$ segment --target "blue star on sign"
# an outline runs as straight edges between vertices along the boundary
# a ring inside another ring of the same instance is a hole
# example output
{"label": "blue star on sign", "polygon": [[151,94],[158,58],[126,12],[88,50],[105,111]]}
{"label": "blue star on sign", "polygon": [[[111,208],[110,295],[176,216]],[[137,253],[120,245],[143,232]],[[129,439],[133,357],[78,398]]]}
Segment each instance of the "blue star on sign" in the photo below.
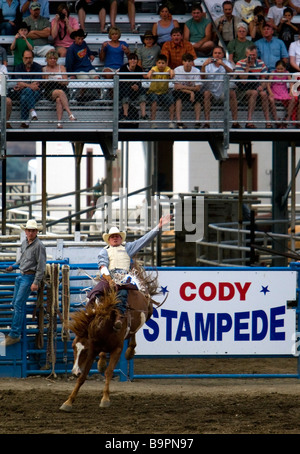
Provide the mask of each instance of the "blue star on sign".
{"label": "blue star on sign", "polygon": [[161,293],[164,295],[170,291],[167,290],[167,286],[163,287],[162,285],[161,287]]}
{"label": "blue star on sign", "polygon": [[268,285],[266,286],[262,286],[262,290],[260,292],[264,293],[265,296],[268,292],[270,292],[269,288],[268,290]]}

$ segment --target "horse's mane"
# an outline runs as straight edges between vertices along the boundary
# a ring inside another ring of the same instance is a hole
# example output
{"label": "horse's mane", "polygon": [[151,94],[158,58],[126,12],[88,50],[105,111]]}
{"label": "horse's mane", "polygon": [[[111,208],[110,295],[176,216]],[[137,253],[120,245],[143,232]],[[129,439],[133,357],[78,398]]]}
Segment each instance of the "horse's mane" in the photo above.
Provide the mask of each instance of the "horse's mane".
{"label": "horse's mane", "polygon": [[107,319],[110,317],[112,310],[114,310],[117,303],[118,303],[117,292],[112,289],[108,292],[105,292],[104,296],[101,299],[101,304],[87,305],[86,308],[75,312],[71,316],[71,321],[69,322],[69,326],[70,330],[74,332],[78,337],[87,337],[87,331],[90,324],[93,320],[102,318],[102,320]]}

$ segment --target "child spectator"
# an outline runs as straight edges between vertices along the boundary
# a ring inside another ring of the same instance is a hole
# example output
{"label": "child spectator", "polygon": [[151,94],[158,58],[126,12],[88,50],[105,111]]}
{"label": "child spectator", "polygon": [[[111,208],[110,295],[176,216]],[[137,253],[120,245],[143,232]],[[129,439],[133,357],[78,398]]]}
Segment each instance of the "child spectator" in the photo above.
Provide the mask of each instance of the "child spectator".
{"label": "child spectator", "polygon": [[141,36],[141,40],[143,44],[143,47],[138,47],[137,51],[138,59],[138,65],[142,67],[144,71],[149,71],[154,66],[161,49],[156,43],[157,41],[157,36],[153,35],[152,31],[146,31],[144,35],[145,36]]}
{"label": "child spectator", "polygon": [[13,52],[14,58],[14,66],[23,62],[23,52],[28,49],[32,51],[34,47],[32,38],[27,38],[27,36],[30,30],[30,26],[29,26],[24,22],[22,22],[18,31],[10,47],[11,51]]}
{"label": "child spectator", "polygon": [[271,24],[276,32],[278,32],[278,27],[284,13],[284,0],[275,0],[275,5],[271,6],[268,11],[266,19],[267,22]]}
{"label": "child spectator", "polygon": [[[120,97],[123,109],[123,113],[120,117],[121,120],[125,120],[129,119],[129,107],[132,102],[137,101],[140,103],[141,113],[141,120],[147,120],[146,111],[146,97],[142,87],[141,82],[134,80],[137,79],[142,79],[142,74],[134,74],[137,73],[142,73],[142,68],[137,64],[138,58],[135,53],[130,53],[128,56],[128,64],[122,65],[118,72],[120,75]],[[124,83],[123,80],[128,80]]]}
{"label": "child spectator", "polygon": [[293,10],[290,8],[285,8],[283,14],[283,15],[277,28],[278,38],[282,40],[285,44],[285,45],[288,51],[289,50],[290,44],[295,41],[295,35],[299,35],[299,29],[297,25],[292,23],[293,15]]}
{"label": "child spectator", "polygon": [[[149,100],[151,104],[151,120],[152,122],[156,119],[157,105],[158,103],[165,106],[169,108],[170,118],[169,128],[173,128],[175,127],[173,122],[174,118],[174,100],[172,95],[169,91],[169,82],[164,82],[160,80],[167,80],[174,77],[174,72],[171,68],[167,66],[167,58],[164,54],[159,54],[156,61],[156,66],[152,67],[148,73],[146,78],[159,80],[151,82],[150,87],[147,93]],[[157,126],[155,123],[151,123],[151,128],[156,128]],[[163,74],[155,74],[157,73],[165,73]]]}
{"label": "child spectator", "polygon": [[[95,57],[93,53],[88,46],[84,39],[87,35],[81,28],[71,33],[71,38],[74,39],[74,43],[68,48],[65,61],[65,64],[67,72],[80,73],[75,75],[75,74],[70,76],[71,79],[85,79],[89,78],[94,79],[99,79],[98,75],[92,64]],[[97,90],[87,90],[87,88],[81,88],[78,95],[78,99],[82,102],[87,102],[97,95]]]}
{"label": "child spectator", "polygon": [[68,48],[66,56],[66,66],[67,72],[80,72],[84,74],[71,76],[71,78],[98,78],[96,71],[93,66],[92,63],[95,57],[90,49],[84,39],[87,35],[81,28],[71,33],[71,37],[75,42]]}
{"label": "child spectator", "polygon": [[[287,124],[291,117],[294,109],[297,104],[297,98],[290,95],[290,91],[292,86],[292,83],[289,84],[290,86],[288,90],[287,80],[291,80],[291,76],[288,72],[286,63],[282,60],[277,61],[274,73],[278,73],[276,75],[272,75],[268,78],[277,82],[267,84],[267,88],[269,95],[269,100],[270,108],[272,115],[274,119],[277,123],[277,127],[282,129],[287,128]],[[275,100],[281,101],[285,108],[287,112],[283,123],[279,123],[276,107]]]}
{"label": "child spectator", "polygon": [[182,56],[182,65],[175,68],[174,73],[175,73],[174,80],[175,84],[174,89],[174,96],[176,100],[176,107],[177,129],[185,129],[188,127],[183,123],[181,121],[182,101],[192,103],[190,104],[194,107],[196,124],[195,125],[195,129],[200,129],[200,122],[201,106],[200,101],[201,77],[200,70],[193,65],[194,56],[188,53]]}

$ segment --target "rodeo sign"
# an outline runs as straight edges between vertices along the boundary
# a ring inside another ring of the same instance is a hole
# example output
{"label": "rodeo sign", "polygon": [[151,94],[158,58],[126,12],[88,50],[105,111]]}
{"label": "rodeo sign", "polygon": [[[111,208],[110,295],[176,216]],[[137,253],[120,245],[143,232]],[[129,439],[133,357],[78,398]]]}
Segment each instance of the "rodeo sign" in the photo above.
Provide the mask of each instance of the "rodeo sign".
{"label": "rodeo sign", "polygon": [[154,310],[153,316],[143,327],[137,335],[136,355],[295,355],[296,351],[295,339],[296,323],[296,308],[288,308],[288,301],[296,300],[297,272],[289,269],[244,269],[240,270],[224,269],[213,270],[201,269],[159,269],[159,280],[161,291],[161,301],[168,295],[167,299],[163,305]]}

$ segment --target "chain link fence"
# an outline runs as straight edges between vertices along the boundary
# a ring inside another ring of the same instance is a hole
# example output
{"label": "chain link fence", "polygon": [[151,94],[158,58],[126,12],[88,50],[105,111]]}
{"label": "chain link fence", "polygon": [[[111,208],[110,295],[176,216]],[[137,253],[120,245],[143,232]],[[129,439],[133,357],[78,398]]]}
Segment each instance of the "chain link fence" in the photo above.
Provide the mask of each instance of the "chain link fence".
{"label": "chain link fence", "polygon": [[[6,89],[1,91],[3,98],[7,93],[6,110],[2,107],[6,104],[1,102],[1,118],[7,117],[7,127],[16,128],[20,127],[42,129],[62,128],[69,129],[116,129],[120,128],[161,129],[215,129],[223,131],[237,128],[262,129],[280,128],[285,129],[298,128],[300,124],[300,110],[298,98],[298,84],[296,76],[292,80],[287,76],[283,76],[277,80],[269,78],[270,74],[266,75],[264,79],[250,75],[247,81],[240,79],[238,74],[214,74],[212,79],[199,79],[197,88],[187,78],[185,89],[176,89],[176,81],[163,79],[147,80],[143,74],[124,80],[121,73],[114,75],[109,79],[102,73],[98,73],[95,79],[85,78],[81,75],[68,74],[68,79],[57,78],[57,74],[47,73],[48,79],[43,79],[40,74],[37,78],[24,80],[23,74],[14,74],[14,79],[7,79],[2,75],[1,79],[6,85]],[[10,99],[12,104],[12,111],[10,115],[9,108]]]}

